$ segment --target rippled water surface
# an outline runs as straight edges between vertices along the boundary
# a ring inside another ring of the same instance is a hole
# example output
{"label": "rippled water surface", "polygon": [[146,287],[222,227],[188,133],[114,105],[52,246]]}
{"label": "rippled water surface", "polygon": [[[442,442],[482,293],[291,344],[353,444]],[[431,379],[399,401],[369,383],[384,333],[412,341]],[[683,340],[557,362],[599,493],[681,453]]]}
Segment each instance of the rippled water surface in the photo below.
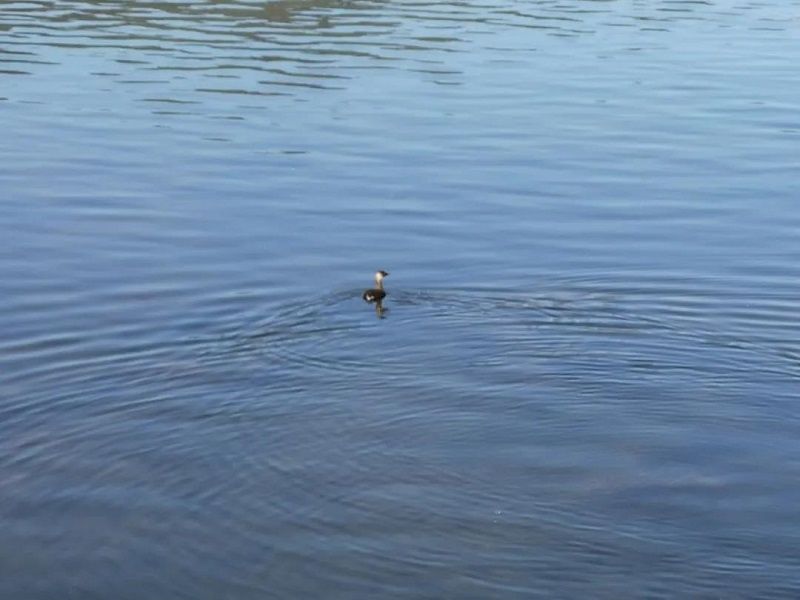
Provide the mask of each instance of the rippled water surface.
{"label": "rippled water surface", "polygon": [[[800,1],[555,0],[458,2],[312,0],[308,1],[37,1],[0,3],[0,520],[0,597],[12,599],[301,598],[800,598],[800,203]],[[391,271],[383,314],[359,299],[376,268]]]}

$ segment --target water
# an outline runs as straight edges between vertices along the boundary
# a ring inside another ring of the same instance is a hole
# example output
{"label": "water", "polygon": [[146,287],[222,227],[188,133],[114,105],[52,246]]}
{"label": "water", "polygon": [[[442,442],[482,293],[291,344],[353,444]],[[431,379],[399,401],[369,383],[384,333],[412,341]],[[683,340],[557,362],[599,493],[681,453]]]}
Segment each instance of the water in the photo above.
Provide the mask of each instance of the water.
{"label": "water", "polygon": [[[0,9],[0,229],[0,519],[1,598],[421,598],[642,597],[797,598],[800,594],[800,422],[797,405],[800,370],[800,274],[798,1],[463,2],[293,1],[231,2],[5,2]],[[380,268],[391,271],[383,319],[358,297]]]}

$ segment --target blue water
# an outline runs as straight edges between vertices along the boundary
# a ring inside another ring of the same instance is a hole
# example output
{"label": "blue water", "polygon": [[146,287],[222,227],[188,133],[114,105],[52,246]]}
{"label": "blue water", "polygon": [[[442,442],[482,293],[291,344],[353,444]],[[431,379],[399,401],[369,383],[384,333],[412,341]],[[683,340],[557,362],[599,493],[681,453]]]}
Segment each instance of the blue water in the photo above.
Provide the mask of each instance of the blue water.
{"label": "blue water", "polygon": [[[425,3],[408,1],[146,2],[5,2],[0,8],[0,442],[0,598],[95,598],[797,598],[800,594],[800,320],[800,118],[800,1],[546,1]],[[359,299],[377,269],[390,271],[382,314]]]}

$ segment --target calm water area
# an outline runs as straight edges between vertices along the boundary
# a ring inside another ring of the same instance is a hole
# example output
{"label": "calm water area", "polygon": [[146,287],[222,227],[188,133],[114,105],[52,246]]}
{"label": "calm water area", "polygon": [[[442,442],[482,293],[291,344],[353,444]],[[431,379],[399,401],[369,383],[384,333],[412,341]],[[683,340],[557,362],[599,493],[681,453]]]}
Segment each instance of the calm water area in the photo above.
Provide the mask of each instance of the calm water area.
{"label": "calm water area", "polygon": [[[800,3],[796,0],[465,0],[29,1],[0,2],[0,598],[12,600],[86,599],[251,599],[800,598]],[[379,268],[390,272],[382,315],[359,297]]]}

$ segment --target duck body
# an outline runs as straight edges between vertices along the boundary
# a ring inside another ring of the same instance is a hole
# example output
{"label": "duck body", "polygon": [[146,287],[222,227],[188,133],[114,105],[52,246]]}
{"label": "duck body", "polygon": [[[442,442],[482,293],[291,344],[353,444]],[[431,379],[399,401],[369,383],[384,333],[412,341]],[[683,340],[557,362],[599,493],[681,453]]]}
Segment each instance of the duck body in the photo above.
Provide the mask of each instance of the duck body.
{"label": "duck body", "polygon": [[362,295],[362,299],[367,302],[375,302],[381,300],[386,296],[386,292],[382,289],[375,288],[365,290]]}
{"label": "duck body", "polygon": [[383,287],[383,279],[390,274],[386,271],[380,270],[375,273],[375,288],[365,290],[362,295],[362,299],[367,302],[380,302],[387,295]]}

